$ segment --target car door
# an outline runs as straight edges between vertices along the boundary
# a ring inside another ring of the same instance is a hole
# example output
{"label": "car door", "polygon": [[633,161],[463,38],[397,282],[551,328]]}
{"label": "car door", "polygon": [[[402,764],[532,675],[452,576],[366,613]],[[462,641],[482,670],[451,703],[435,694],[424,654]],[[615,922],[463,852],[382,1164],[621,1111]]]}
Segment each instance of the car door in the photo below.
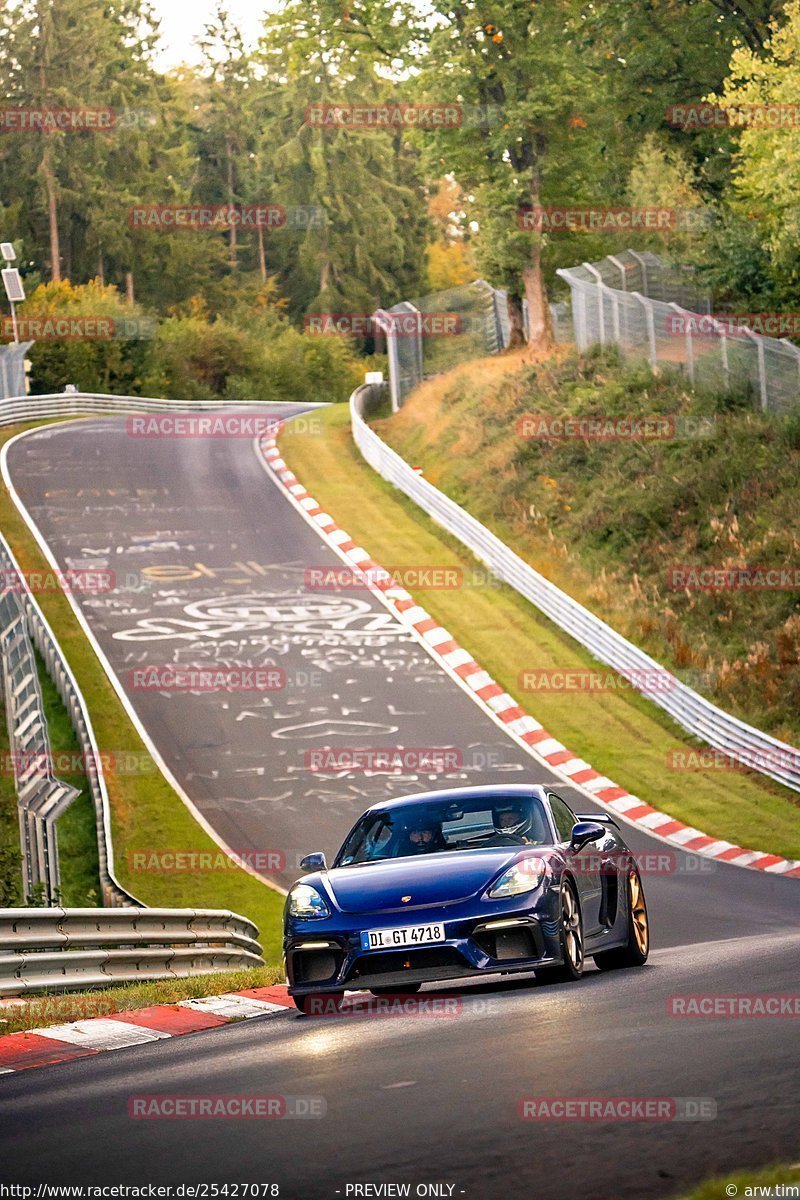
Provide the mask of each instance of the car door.
{"label": "car door", "polygon": [[568,849],[576,819],[574,813],[560,796],[551,792],[548,796],[552,815],[560,844],[570,862],[579,895],[585,937],[591,937],[601,930],[601,911],[603,899],[603,882],[601,868],[601,851],[598,843],[590,843],[574,853]]}

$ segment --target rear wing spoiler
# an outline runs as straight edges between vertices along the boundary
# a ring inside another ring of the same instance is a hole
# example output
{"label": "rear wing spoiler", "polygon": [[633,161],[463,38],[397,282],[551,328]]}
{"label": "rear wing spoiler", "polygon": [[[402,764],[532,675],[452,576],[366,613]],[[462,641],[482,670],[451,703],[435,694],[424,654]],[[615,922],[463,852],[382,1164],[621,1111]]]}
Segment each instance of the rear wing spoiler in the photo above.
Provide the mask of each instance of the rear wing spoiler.
{"label": "rear wing spoiler", "polygon": [[614,826],[616,828],[620,828],[617,821],[611,816],[606,814],[601,814],[593,813],[591,814],[576,814],[576,821],[597,821]]}

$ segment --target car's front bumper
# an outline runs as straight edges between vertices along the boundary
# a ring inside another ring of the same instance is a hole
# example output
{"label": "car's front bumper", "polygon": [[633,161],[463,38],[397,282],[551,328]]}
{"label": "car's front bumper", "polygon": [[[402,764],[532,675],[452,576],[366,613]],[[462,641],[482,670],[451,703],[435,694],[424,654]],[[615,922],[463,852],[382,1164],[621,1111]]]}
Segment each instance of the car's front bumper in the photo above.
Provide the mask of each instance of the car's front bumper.
{"label": "car's front bumper", "polygon": [[[347,914],[316,921],[288,921],[283,945],[290,995],[405,986],[409,984],[469,978],[501,972],[524,971],[560,962],[561,953],[554,893],[547,891],[532,907],[530,895],[507,903],[504,911],[493,905],[494,911],[475,913],[474,903],[468,911],[457,912],[461,906],[360,916]],[[361,932],[369,929],[403,927],[412,924],[444,923],[446,940],[425,946],[368,950],[361,948]]]}

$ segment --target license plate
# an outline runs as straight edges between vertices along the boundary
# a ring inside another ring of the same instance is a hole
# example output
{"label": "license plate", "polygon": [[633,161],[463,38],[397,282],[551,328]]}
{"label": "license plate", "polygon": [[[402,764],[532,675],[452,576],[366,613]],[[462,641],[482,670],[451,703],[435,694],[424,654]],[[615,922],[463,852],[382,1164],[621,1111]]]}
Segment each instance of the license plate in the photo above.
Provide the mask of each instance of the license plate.
{"label": "license plate", "polygon": [[363,950],[413,946],[446,941],[445,928],[443,924],[426,925],[378,930],[366,931],[361,932],[361,946]]}

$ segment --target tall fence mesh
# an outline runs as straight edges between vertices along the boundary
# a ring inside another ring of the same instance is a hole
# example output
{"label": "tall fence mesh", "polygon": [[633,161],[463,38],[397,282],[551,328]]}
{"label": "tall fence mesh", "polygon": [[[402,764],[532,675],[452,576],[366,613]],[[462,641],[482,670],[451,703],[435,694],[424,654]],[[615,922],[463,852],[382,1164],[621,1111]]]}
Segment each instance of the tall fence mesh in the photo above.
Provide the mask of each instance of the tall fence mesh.
{"label": "tall fence mesh", "polygon": [[386,337],[393,407],[399,407],[406,395],[426,377],[447,371],[462,362],[498,352],[508,343],[507,297],[482,280],[404,301],[387,310],[379,310],[374,316],[375,323]]}
{"label": "tall fence mesh", "polygon": [[[483,279],[404,301],[387,310],[379,310],[372,316],[375,324],[385,337],[389,362],[390,392],[393,408],[398,409],[405,398],[424,378],[448,371],[463,362],[498,353],[510,344],[511,328],[506,290],[494,288]],[[550,305],[556,340],[571,340],[571,324],[568,304]],[[523,322],[527,336],[527,305],[523,303]]]}
{"label": "tall fence mesh", "polygon": [[[770,337],[748,328],[746,320],[712,315],[711,294],[699,286],[690,269],[668,264],[653,252],[626,250],[593,263],[588,262],[556,271],[570,288],[570,302],[549,305],[556,342],[574,341],[582,351],[595,344],[619,346],[626,358],[645,360],[653,369],[667,365],[684,369],[691,383],[718,391],[744,391],[765,411],[781,415],[796,410],[800,401],[800,349],[787,338]],[[409,392],[427,377],[450,369],[457,364],[500,351],[510,343],[507,293],[480,281],[407,301],[375,314],[376,324],[386,333],[392,405],[397,410]],[[458,320],[444,333],[426,329],[426,319],[448,313]],[[527,304],[523,302],[523,323],[527,336]],[[410,319],[398,333],[398,319]]]}
{"label": "tall fence mesh", "polygon": [[697,287],[689,271],[667,266],[655,254],[626,253],[556,272],[571,288],[574,340],[581,350],[595,344],[619,346],[626,357],[646,360],[653,370],[661,366],[675,366],[685,371],[691,383],[723,391],[748,392],[762,410],[781,415],[797,409],[800,398],[800,349],[787,339],[764,336],[747,327],[747,320],[712,315],[709,295]]}

